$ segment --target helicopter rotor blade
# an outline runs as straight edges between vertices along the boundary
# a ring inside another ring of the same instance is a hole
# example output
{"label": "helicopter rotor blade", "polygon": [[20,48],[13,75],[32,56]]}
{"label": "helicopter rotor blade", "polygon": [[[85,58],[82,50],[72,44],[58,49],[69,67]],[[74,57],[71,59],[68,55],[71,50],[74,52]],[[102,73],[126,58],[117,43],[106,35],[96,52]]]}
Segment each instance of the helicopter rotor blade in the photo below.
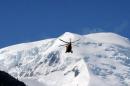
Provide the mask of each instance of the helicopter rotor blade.
{"label": "helicopter rotor blade", "polygon": [[73,46],[80,47],[77,45],[71,45]]}
{"label": "helicopter rotor blade", "polygon": [[66,43],[70,43],[68,42],[67,42],[61,39],[58,39],[61,41]]}
{"label": "helicopter rotor blade", "polygon": [[77,40],[70,43],[74,43],[80,40],[80,39]]}
{"label": "helicopter rotor blade", "polygon": [[59,47],[67,45],[68,44],[63,44],[65,45],[59,45]]}

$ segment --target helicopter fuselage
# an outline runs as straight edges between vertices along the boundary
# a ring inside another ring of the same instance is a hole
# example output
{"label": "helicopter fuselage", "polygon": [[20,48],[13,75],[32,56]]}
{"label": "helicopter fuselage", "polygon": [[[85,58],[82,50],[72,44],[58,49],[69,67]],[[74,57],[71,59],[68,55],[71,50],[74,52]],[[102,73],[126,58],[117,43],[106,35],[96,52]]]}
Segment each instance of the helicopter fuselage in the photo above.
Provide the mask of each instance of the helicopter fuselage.
{"label": "helicopter fuselage", "polygon": [[71,42],[67,44],[66,47],[66,53],[71,53],[69,52],[73,53],[72,49],[72,45]]}
{"label": "helicopter fuselage", "polygon": [[80,40],[80,39],[77,40],[72,42],[70,38],[70,42],[65,41],[61,39],[58,39],[66,44],[60,46],[65,46],[66,48],[66,52],[64,53],[73,53],[72,48],[72,44]]}

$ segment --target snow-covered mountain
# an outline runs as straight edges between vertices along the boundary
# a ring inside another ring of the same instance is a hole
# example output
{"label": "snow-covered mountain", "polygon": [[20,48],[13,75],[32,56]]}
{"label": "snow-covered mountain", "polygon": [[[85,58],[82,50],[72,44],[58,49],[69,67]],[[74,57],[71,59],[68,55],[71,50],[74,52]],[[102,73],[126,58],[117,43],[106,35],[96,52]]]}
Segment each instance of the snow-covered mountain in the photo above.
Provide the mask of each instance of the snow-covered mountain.
{"label": "snow-covered mountain", "polygon": [[[98,86],[96,85],[105,86],[130,86],[130,41],[126,38],[113,33],[96,33],[85,35],[80,35],[68,32],[64,33],[64,34],[57,38],[43,40],[35,42],[28,43],[24,43],[15,45],[0,49],[0,70],[3,70],[9,73],[13,76],[23,81],[29,86]],[[58,39],[62,39],[68,42],[70,38],[74,41],[78,39],[81,39],[73,45],[73,53],[65,53],[65,47],[60,47],[58,46],[64,44],[63,42]]]}

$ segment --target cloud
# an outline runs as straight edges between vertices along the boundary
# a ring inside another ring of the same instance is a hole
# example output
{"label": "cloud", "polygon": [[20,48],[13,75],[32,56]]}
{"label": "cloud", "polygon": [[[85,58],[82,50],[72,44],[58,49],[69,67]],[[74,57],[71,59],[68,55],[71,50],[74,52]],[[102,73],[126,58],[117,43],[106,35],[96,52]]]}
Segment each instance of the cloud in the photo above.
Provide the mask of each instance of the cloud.
{"label": "cloud", "polygon": [[128,21],[123,21],[120,25],[114,28],[114,32],[119,33],[121,33],[127,30],[128,24],[129,24]]}
{"label": "cloud", "polygon": [[105,30],[101,28],[95,28],[87,27],[82,29],[82,34],[83,34],[96,33],[100,32],[104,32]]}

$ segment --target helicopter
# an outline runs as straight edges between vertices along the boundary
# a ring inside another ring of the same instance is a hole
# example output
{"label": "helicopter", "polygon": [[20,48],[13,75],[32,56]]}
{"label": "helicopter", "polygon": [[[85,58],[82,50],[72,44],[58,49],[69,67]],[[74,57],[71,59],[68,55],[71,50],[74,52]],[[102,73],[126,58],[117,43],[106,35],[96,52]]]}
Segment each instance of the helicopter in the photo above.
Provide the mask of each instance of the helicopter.
{"label": "helicopter", "polygon": [[67,44],[61,45],[59,46],[65,46],[66,48],[66,52],[64,53],[73,53],[72,46],[73,44],[71,43],[74,43],[80,40],[80,39],[77,40],[72,42],[70,38],[70,40],[71,41],[67,42],[61,39],[58,39],[61,41]]}

